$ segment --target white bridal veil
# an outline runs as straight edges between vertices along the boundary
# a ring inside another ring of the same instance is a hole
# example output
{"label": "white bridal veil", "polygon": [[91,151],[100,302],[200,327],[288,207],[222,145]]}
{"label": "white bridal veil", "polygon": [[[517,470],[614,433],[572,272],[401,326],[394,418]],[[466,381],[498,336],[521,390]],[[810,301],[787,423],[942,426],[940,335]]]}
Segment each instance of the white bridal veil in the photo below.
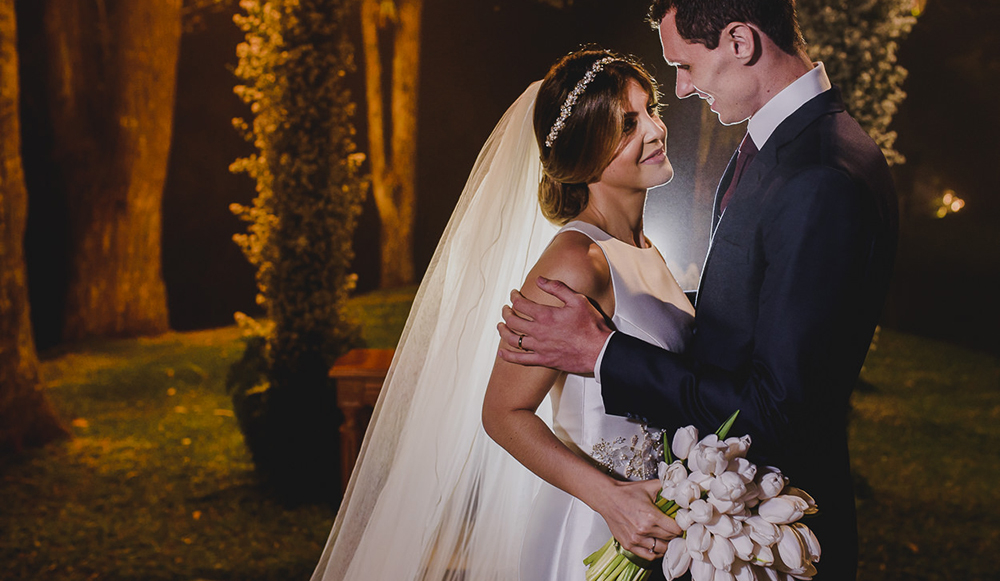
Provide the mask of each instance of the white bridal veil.
{"label": "white bridal veil", "polygon": [[533,498],[540,481],[488,437],[481,426],[481,406],[499,342],[495,327],[511,288],[518,288],[557,229],[541,215],[536,198],[542,171],[532,125],[533,106],[540,82],[533,83],[510,107],[483,147],[420,287],[386,379],[345,496],[312,581],[375,580],[479,581],[517,579],[520,545]]}

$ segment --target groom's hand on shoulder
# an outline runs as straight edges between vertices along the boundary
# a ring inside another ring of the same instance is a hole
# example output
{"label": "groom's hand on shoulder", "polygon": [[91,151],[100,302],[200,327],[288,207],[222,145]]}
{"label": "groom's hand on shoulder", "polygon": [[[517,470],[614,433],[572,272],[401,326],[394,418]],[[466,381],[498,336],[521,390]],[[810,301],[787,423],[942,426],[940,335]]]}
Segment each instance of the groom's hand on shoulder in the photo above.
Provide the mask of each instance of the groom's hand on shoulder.
{"label": "groom's hand on shoulder", "polygon": [[543,305],[526,297],[517,290],[511,291],[511,306],[505,306],[502,313],[504,321],[497,326],[501,338],[499,356],[505,361],[523,365],[548,367],[576,374],[589,375],[593,373],[598,356],[612,330],[605,317],[585,295],[578,293],[560,281],[538,277],[536,284],[539,289],[563,302],[563,306]]}

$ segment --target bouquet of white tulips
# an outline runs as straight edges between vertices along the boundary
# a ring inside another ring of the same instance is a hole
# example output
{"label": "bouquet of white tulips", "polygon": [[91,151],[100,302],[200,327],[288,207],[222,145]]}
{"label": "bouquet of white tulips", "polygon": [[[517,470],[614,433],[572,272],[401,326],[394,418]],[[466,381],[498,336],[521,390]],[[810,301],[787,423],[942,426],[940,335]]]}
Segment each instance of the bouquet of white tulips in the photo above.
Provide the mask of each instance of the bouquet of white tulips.
{"label": "bouquet of white tulips", "polygon": [[[787,485],[787,480],[778,469],[771,467],[759,469],[745,458],[750,442],[750,436],[726,438],[738,411],[716,432],[699,441],[697,429],[691,426],[678,429],[670,446],[664,441],[664,461],[660,464],[659,473],[662,489],[655,503],[659,509],[676,521],[684,533],[669,542],[662,564],[666,580],[676,579],[689,570],[693,581],[736,581],[810,579],[817,572],[814,564],[820,558],[820,546],[813,532],[798,520],[816,512],[815,502],[806,492]],[[584,561],[588,566],[586,581],[643,581],[650,575],[652,563],[639,558],[612,539]]]}

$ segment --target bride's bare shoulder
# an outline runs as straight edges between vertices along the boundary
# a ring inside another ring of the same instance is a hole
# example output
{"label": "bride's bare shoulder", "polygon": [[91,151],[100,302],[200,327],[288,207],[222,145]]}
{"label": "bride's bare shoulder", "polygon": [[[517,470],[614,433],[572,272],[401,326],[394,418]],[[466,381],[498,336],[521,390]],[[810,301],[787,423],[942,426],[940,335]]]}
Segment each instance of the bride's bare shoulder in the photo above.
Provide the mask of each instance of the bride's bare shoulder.
{"label": "bride's bare shoulder", "polygon": [[561,281],[578,292],[599,301],[611,290],[611,275],[608,263],[600,246],[585,234],[575,231],[565,231],[556,235],[530,272],[521,293],[538,302],[542,299],[553,304],[560,304],[557,300],[536,288],[534,282],[538,276]]}

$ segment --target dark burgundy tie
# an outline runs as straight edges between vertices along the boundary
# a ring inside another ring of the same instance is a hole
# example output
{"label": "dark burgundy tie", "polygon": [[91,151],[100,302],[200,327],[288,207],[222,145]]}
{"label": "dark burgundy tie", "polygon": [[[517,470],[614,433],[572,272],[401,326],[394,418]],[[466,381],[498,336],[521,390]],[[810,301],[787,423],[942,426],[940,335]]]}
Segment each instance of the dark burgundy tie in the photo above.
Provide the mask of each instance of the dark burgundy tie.
{"label": "dark burgundy tie", "polygon": [[732,179],[720,203],[720,213],[725,210],[738,184],[740,178],[746,167],[752,160],[758,152],[757,148],[748,132],[744,138],[740,146]]}

